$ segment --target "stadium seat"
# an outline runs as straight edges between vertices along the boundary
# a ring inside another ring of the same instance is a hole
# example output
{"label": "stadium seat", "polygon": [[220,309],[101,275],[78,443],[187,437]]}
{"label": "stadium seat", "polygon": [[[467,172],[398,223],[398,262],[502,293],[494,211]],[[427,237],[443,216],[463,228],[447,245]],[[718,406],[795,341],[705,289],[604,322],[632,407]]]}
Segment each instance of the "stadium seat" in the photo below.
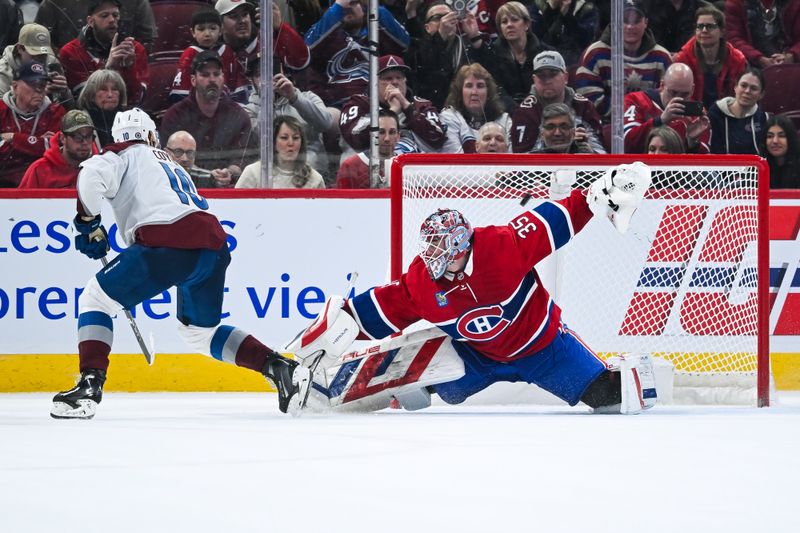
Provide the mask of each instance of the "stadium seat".
{"label": "stadium seat", "polygon": [[158,31],[158,35],[155,39],[151,51],[151,60],[158,60],[170,58],[178,58],[185,48],[193,44],[190,28],[192,14],[200,8],[214,9],[210,3],[200,0],[178,0],[169,2],[152,2],[151,5]]}
{"label": "stadium seat", "polygon": [[159,124],[164,111],[170,106],[169,95],[174,78],[177,71],[178,64],[177,59],[163,59],[149,62],[150,82],[142,106],[143,109],[153,116],[157,124]]}
{"label": "stadium seat", "polygon": [[[769,113],[782,114],[800,114],[800,63],[792,63],[772,66],[763,70],[765,82],[765,93],[762,103],[763,109]],[[796,124],[797,119],[793,118]]]}

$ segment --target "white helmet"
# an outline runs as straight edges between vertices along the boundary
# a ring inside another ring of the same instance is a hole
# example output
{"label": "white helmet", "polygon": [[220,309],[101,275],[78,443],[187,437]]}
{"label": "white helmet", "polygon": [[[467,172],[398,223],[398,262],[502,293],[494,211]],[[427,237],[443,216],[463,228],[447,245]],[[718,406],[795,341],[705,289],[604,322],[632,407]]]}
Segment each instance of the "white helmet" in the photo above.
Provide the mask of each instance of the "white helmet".
{"label": "white helmet", "polygon": [[131,141],[144,141],[153,146],[159,147],[159,140],[155,123],[146,112],[138,108],[133,108],[127,111],[117,113],[111,130],[113,140],[117,143]]}

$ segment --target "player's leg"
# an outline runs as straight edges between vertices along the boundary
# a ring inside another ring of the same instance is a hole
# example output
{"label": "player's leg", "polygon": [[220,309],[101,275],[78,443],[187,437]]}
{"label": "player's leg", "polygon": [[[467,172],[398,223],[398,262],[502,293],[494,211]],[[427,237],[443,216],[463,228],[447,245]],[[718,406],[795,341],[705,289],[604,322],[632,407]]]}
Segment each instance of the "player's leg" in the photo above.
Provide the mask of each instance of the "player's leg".
{"label": "player's leg", "polygon": [[186,343],[199,353],[212,356],[216,359],[258,372],[274,383],[279,395],[279,409],[287,413],[293,394],[303,398],[310,383],[310,374],[307,368],[299,366],[296,362],[281,356],[245,331],[231,325],[220,325],[226,270],[230,262],[230,254],[224,245],[219,251],[207,250],[200,251],[195,270],[181,283],[177,285],[177,317],[180,322],[179,333]]}
{"label": "player's leg", "polygon": [[576,405],[580,400],[600,412],[637,412],[652,405],[642,403],[642,389],[639,385],[638,369],[640,365],[639,356],[631,356],[622,364],[611,368],[584,344],[577,335],[562,326],[551,344],[533,356],[514,361],[525,381],[538,385],[571,405]]}
{"label": "player's leg", "polygon": [[458,404],[463,402],[469,397],[477,393],[498,381],[508,381],[512,382],[519,381],[519,376],[516,375],[515,370],[504,364],[489,359],[480,355],[467,344],[455,341],[450,341],[463,361],[465,373],[463,377],[453,381],[432,386],[433,391],[437,393],[443,401],[449,404]]}
{"label": "player's leg", "polygon": [[[121,253],[88,282],[79,299],[78,306],[78,348],[80,364],[80,377],[75,388],[56,394],[51,414],[55,418],[92,418],[102,398],[103,387],[109,365],[109,356],[113,340],[113,317],[123,309],[130,309],[145,299],[152,297],[171,286],[170,279],[164,280],[149,275],[150,266],[153,261],[147,248],[137,245],[133,245]],[[181,267],[180,263],[175,267],[179,276]]]}

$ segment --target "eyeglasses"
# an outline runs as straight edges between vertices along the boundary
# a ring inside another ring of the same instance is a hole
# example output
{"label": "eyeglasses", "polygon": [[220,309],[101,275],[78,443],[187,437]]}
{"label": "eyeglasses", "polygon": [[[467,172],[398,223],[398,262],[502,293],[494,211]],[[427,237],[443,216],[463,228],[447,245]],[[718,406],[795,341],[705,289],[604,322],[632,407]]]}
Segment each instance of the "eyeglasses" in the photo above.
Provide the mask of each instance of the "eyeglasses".
{"label": "eyeglasses", "polygon": [[66,136],[70,138],[79,143],[88,141],[92,141],[94,139],[94,135],[95,134],[91,133],[83,135],[76,133],[65,133],[65,137]]}
{"label": "eyeglasses", "polygon": [[41,80],[23,80],[30,88],[38,92],[42,92],[46,90],[47,82],[46,78],[45,80],[40,79]]}
{"label": "eyeglasses", "polygon": [[436,14],[431,16],[425,21],[426,25],[428,23],[440,21],[444,16],[444,14]]}
{"label": "eyeglasses", "polygon": [[176,158],[180,158],[185,155],[189,158],[194,158],[196,154],[196,150],[189,150],[175,149],[167,147],[167,148]]}
{"label": "eyeglasses", "polygon": [[557,129],[562,132],[565,133],[569,132],[574,129],[574,125],[564,124],[546,124],[542,126],[542,129],[549,132],[553,132]]}
{"label": "eyeglasses", "polygon": [[709,31],[717,29],[720,26],[716,23],[700,23],[696,24],[696,30],[699,31]]}

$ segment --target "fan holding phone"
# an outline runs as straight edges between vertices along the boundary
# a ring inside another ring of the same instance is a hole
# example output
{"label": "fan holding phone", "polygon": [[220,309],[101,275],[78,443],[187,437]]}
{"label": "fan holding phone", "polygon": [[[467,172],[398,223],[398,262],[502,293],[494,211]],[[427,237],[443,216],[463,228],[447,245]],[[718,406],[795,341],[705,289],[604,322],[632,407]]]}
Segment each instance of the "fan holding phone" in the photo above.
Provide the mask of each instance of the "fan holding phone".
{"label": "fan holding phone", "polygon": [[626,94],[624,100],[624,141],[626,153],[646,153],[646,139],[649,132],[655,127],[667,125],[674,129],[681,137],[688,153],[709,153],[710,123],[702,102],[690,100],[694,86],[693,73],[687,65],[682,63],[673,63],[666,71],[658,90],[639,91]]}

